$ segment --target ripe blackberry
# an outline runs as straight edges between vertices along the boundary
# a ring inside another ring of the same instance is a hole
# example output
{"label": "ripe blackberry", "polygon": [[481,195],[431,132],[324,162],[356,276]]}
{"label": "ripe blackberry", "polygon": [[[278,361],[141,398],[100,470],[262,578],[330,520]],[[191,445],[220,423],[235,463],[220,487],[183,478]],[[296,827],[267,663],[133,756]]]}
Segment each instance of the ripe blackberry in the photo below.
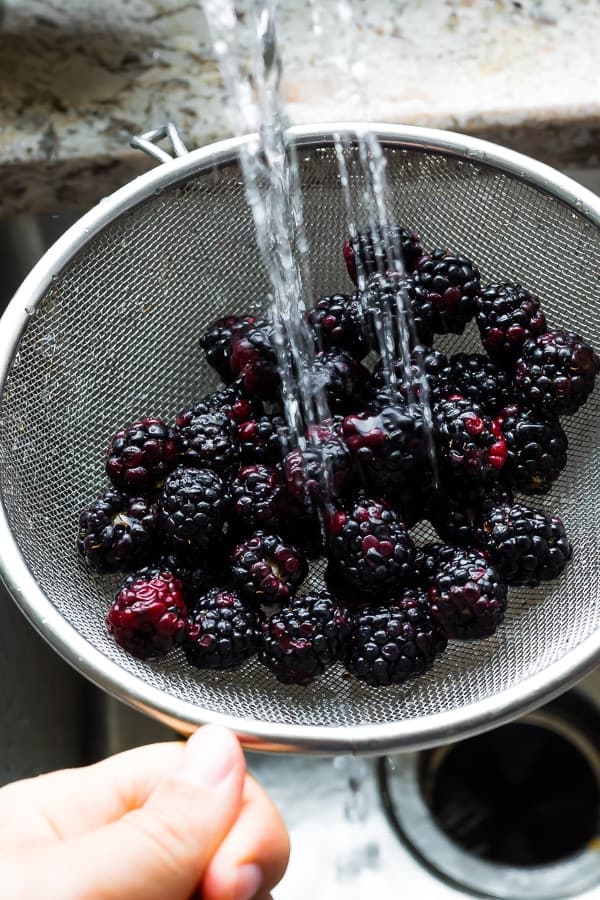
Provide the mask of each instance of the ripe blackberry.
{"label": "ripe blackberry", "polygon": [[181,411],[176,418],[176,434],[181,463],[187,466],[211,469],[225,477],[239,466],[239,450],[237,429],[234,423],[224,412],[212,411],[205,411],[204,402]]}
{"label": "ripe blackberry", "polygon": [[505,581],[483,553],[473,549],[438,546],[424,548],[425,568],[428,584],[427,594],[431,607],[432,620],[443,628],[448,638],[462,640],[482,639],[493,635],[504,617],[507,601],[507,590]]}
{"label": "ripe blackberry", "polygon": [[106,452],[106,471],[109,478],[117,487],[126,492],[137,494],[155,490],[157,486],[176,465],[178,454],[174,431],[159,418],[145,418],[121,429],[113,437]]}
{"label": "ripe blackberry", "polygon": [[365,325],[372,345],[376,350],[387,340],[390,328],[396,344],[396,353],[400,352],[400,335],[404,333],[409,335],[410,342],[414,344],[432,345],[434,336],[431,324],[431,316],[429,308],[425,306],[418,297],[412,277],[389,272],[385,275],[374,274],[370,276],[363,292],[359,294]]}
{"label": "ripe blackberry", "polygon": [[451,483],[440,486],[440,490],[434,493],[427,512],[427,516],[442,539],[449,544],[462,547],[477,546],[481,543],[481,519],[485,512],[491,505],[501,502],[512,502],[512,497],[504,485],[499,482],[488,486],[475,482],[468,485],[460,483],[457,487]]}
{"label": "ripe blackberry", "polygon": [[159,513],[157,503],[147,497],[129,497],[112,487],[100,494],[92,504],[80,514],[77,545],[79,554],[85,558],[90,567],[100,572],[129,571],[150,561],[156,548],[159,522]]}
{"label": "ripe blackberry", "polygon": [[341,437],[331,437],[318,443],[307,442],[305,446],[291,451],[285,457],[282,465],[283,475],[287,493],[296,501],[309,507],[327,502],[332,497],[341,497],[351,480],[351,464],[349,451]]}
{"label": "ripe blackberry", "polygon": [[545,417],[528,410],[522,410],[517,406],[511,406],[502,411],[500,422],[507,449],[507,461],[503,473],[503,478],[514,490],[530,494],[546,493],[565,467],[567,462],[568,440],[557,418]]}
{"label": "ripe blackberry", "polygon": [[539,298],[517,283],[504,282],[489,285],[482,289],[477,300],[477,315],[476,319],[483,345],[490,356],[500,364],[507,364],[520,354],[521,349],[526,340],[536,337],[546,331],[546,320]]}
{"label": "ripe blackberry", "polygon": [[274,468],[258,465],[243,467],[237,477],[232,482],[230,487],[231,501],[232,499],[230,519],[233,529],[246,533],[257,528],[263,528],[270,531],[277,531],[279,513],[282,507],[283,489],[280,477]]}
{"label": "ripe blackberry", "polygon": [[379,595],[389,593],[414,580],[415,572],[416,551],[405,524],[394,510],[383,501],[364,498],[337,510],[326,517],[326,525],[328,536],[329,576],[332,584],[338,584],[344,588],[345,595],[350,603],[364,595]]}
{"label": "ripe blackberry", "polygon": [[216,412],[226,414],[232,421],[238,425],[242,424],[249,420],[264,415],[264,408],[262,402],[255,397],[251,397],[245,390],[242,383],[238,380],[230,385],[205,395],[202,399],[195,404],[193,408],[196,414]]}
{"label": "ripe blackberry", "polygon": [[277,400],[280,393],[280,378],[277,367],[277,356],[274,335],[274,326],[268,322],[261,321],[255,323],[246,329],[233,334],[231,360],[231,368],[234,376],[239,376],[247,392],[264,400]]}
{"label": "ripe blackberry", "polygon": [[119,589],[106,618],[107,630],[124,650],[140,659],[162,657],[182,642],[186,627],[187,613],[181,582],[167,568],[151,568],[143,569],[126,579]]}
{"label": "ripe blackberry", "polygon": [[350,297],[343,294],[335,294],[329,296],[321,297],[316,304],[307,314],[306,318],[314,333],[318,349],[325,350],[345,351],[358,361],[362,360],[369,350],[369,344],[364,334],[361,309],[359,300],[356,295]]}
{"label": "ripe blackberry", "polygon": [[461,334],[476,313],[476,301],[480,288],[480,274],[473,262],[464,255],[451,253],[441,249],[437,249],[419,259],[413,277],[413,282],[416,293],[416,306],[423,318],[427,319],[433,332],[439,334],[452,333]]}
{"label": "ripe blackberry", "polygon": [[199,599],[189,615],[183,646],[188,663],[200,669],[225,670],[239,665],[245,660],[254,655],[258,647],[262,615],[259,611],[248,608],[233,591],[215,587]]}
{"label": "ripe blackberry", "polygon": [[217,473],[209,469],[198,469],[179,466],[166,480],[160,499],[163,531],[168,548],[184,560],[196,558],[204,553],[222,537],[225,529],[229,501],[224,483]]}
{"label": "ripe blackberry", "polygon": [[525,342],[515,368],[515,391],[518,400],[543,414],[557,416],[574,414],[586,401],[594,388],[596,377],[600,371],[600,360],[591,346],[584,342],[580,336],[570,332],[554,331],[540,335],[537,339]]}
{"label": "ripe blackberry", "polygon": [[393,595],[385,605],[370,605],[353,614],[352,629],[344,660],[347,669],[360,680],[372,686],[382,686],[401,683],[410,677],[419,675],[431,667],[435,659],[446,649],[447,641],[443,631],[432,619],[429,601],[423,591],[415,589],[406,589]]}
{"label": "ripe blackberry", "polygon": [[572,556],[572,548],[561,519],[557,516],[550,516],[540,510],[530,508],[520,503],[504,503],[492,508],[482,522],[483,547],[500,570],[509,585],[535,585],[558,577]]}
{"label": "ripe blackberry", "polygon": [[435,390],[434,401],[453,394],[458,394],[473,403],[481,407],[485,414],[493,417],[512,400],[512,384],[510,375],[482,354],[468,353],[459,353],[451,356],[447,373],[440,380],[444,382],[443,387]]}
{"label": "ripe blackberry", "polygon": [[311,384],[314,392],[323,390],[330,410],[333,414],[345,414],[358,407],[364,405],[371,389],[371,376],[368,370],[347,353],[335,351],[324,351],[316,354],[311,374]]}
{"label": "ripe blackberry", "polygon": [[288,543],[277,535],[268,534],[263,531],[255,531],[252,536],[235,547],[229,556],[231,580],[245,598],[267,604],[274,603],[286,603],[296,591],[308,573],[308,566],[303,553],[295,546]]}
{"label": "ripe blackberry", "polygon": [[217,320],[209,328],[199,339],[200,346],[205,352],[207,360],[211,366],[215,369],[226,384],[234,380],[235,376],[231,367],[231,358],[233,339],[236,334],[241,334],[256,323],[256,318],[252,316],[238,316],[230,315]]}
{"label": "ripe blackberry", "polygon": [[344,244],[342,250],[349,276],[355,284],[375,273],[382,273],[395,269],[395,261],[400,262],[405,272],[409,273],[413,271],[423,251],[420,237],[413,230],[397,225],[370,228],[360,233],[354,238],[349,238]]}
{"label": "ripe blackberry", "polygon": [[489,481],[498,476],[506,461],[506,445],[498,423],[492,421],[479,407],[462,397],[456,396],[441,401],[434,405],[433,414],[436,429],[440,466],[446,477],[481,481]]}
{"label": "ripe blackberry", "polygon": [[284,417],[273,415],[264,415],[257,418],[251,418],[239,426],[238,435],[242,465],[257,464],[272,466],[282,461],[289,443],[289,430]]}
{"label": "ripe blackberry", "polygon": [[277,611],[262,626],[262,638],[259,650],[259,659],[282,683],[305,685],[311,682],[315,676],[321,675],[339,657],[349,632],[349,613],[342,607],[338,606],[327,590],[293,598],[288,605]]}
{"label": "ripe blackberry", "polygon": [[182,583],[184,599],[189,611],[194,605],[200,596],[204,594],[213,582],[214,574],[209,569],[208,563],[203,560],[200,564],[197,560],[192,563],[179,558],[173,553],[166,552],[160,557],[159,567],[167,569]]}
{"label": "ripe blackberry", "polygon": [[[417,345],[411,351],[408,378],[403,358],[394,358],[392,365],[393,374],[397,387],[395,391],[407,401],[412,390],[416,399],[423,397],[422,380],[424,375],[426,382],[429,402],[432,403],[444,397],[448,393],[445,389],[447,384],[449,364],[447,356],[442,352],[431,347]],[[389,404],[390,399],[384,375],[384,364],[380,361],[376,365],[373,372],[373,378],[375,389],[373,398],[370,402],[370,407],[377,409]]]}

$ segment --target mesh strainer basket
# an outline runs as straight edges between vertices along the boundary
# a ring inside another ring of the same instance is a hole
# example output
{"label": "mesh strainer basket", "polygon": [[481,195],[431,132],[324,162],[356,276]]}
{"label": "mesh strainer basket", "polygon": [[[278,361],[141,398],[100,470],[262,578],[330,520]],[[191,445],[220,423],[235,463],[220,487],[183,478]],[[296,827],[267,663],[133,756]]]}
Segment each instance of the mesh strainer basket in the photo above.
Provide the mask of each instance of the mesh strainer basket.
{"label": "mesh strainer basket", "polygon": [[[600,659],[600,534],[598,514],[600,446],[599,389],[578,416],[565,422],[570,442],[569,466],[543,505],[563,516],[574,543],[574,560],[561,580],[535,590],[511,590],[507,619],[494,638],[472,644],[454,642],[427,675],[393,688],[375,690],[346,679],[338,666],[307,688],[282,686],[254,660],[228,673],[199,672],[185,665],[181,654],[144,664],[126,655],[105,635],[104,618],[118,579],[94,576],[76,557],[75,538],[78,512],[104,484],[102,453],[112,432],[140,412],[171,418],[188,401],[210,390],[216,382],[196,348],[199,334],[216,316],[250,310],[267,291],[237,159],[242,138],[213,145],[172,161],[135,180],[84,216],[41,260],[12,300],[1,325],[0,463],[1,467],[0,556],[3,576],[20,607],[51,645],[80,671],[109,692],[187,733],[204,721],[220,722],[234,729],[249,747],[274,750],[381,753],[429,746],[492,727],[554,696],[592,668]],[[600,200],[557,172],[497,146],[450,133],[376,125],[387,160],[391,218],[414,225],[428,246],[444,243],[475,258],[485,280],[514,277],[542,296],[550,322],[578,332],[600,346]],[[339,249],[345,234],[345,215],[332,134],[353,135],[351,126],[293,128],[297,143],[315,294],[333,293],[348,285]],[[360,196],[360,165],[349,149],[349,169],[355,195]],[[448,341],[448,348],[476,349],[476,334]]]}

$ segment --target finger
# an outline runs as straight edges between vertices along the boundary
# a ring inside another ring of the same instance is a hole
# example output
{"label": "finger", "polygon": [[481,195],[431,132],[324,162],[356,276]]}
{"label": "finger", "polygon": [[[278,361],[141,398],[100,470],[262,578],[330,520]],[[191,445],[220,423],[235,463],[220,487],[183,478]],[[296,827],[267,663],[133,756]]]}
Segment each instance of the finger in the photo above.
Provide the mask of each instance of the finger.
{"label": "finger", "polygon": [[290,847],[286,828],[278,811],[264,790],[251,776],[247,775],[245,779],[242,809],[235,824],[215,854],[206,871],[202,885],[202,900],[249,900],[256,897],[266,898],[269,892],[283,877],[288,863]]}

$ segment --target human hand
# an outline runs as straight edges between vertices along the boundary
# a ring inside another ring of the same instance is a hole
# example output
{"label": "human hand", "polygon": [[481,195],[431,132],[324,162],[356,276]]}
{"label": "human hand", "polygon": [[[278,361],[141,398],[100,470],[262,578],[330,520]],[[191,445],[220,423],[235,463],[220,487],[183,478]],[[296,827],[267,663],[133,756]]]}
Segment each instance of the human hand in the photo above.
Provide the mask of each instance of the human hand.
{"label": "human hand", "polygon": [[290,846],[284,824],[266,793],[246,772],[243,754],[235,737],[221,727],[204,726],[185,743],[159,743],[124,752],[89,767],[60,771],[11,784],[0,790],[0,893],[11,900],[142,900],[188,900],[192,896],[204,900],[246,900],[264,898],[285,873]]}

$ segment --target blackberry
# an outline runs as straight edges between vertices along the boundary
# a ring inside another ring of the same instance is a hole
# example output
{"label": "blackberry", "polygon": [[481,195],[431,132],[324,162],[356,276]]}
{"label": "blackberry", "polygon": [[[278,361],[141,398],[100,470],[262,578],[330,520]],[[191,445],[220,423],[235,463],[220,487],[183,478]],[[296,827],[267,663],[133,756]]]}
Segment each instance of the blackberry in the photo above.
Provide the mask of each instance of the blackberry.
{"label": "blackberry", "polygon": [[453,394],[458,394],[473,403],[481,407],[485,414],[493,417],[512,400],[512,382],[509,373],[499,367],[483,354],[459,353],[451,357],[448,369],[441,381],[445,382],[441,391],[438,386],[434,393],[434,401]]}
{"label": "blackberry", "polygon": [[200,669],[225,670],[239,665],[245,660],[254,655],[258,647],[262,615],[259,611],[250,609],[243,603],[235,592],[220,588],[214,588],[199,599],[189,615],[183,646],[188,663]]}
{"label": "blackberry", "polygon": [[282,507],[283,487],[275,469],[259,465],[253,465],[242,468],[235,480],[231,484],[230,491],[232,503],[230,519],[233,527],[243,533],[259,528],[273,531],[277,530],[279,512]]}
{"label": "blackberry", "polygon": [[504,580],[485,555],[477,550],[440,546],[424,547],[425,567],[428,584],[427,594],[431,607],[432,619],[444,630],[448,638],[462,640],[482,639],[493,635],[503,619],[507,603],[507,588]]}
{"label": "blackberry", "polygon": [[359,294],[362,308],[365,326],[370,337],[371,345],[377,350],[388,337],[390,330],[394,338],[397,353],[400,353],[399,340],[400,334],[408,334],[410,342],[414,344],[429,345],[433,343],[434,334],[431,325],[431,317],[429,309],[425,307],[417,295],[413,279],[393,272],[389,272],[385,275],[374,274],[369,277],[364,291]]}
{"label": "blackberry", "polygon": [[363,498],[328,515],[326,522],[328,537],[329,576],[331,583],[340,585],[349,601],[358,600],[365,595],[389,593],[414,580],[415,572],[416,551],[405,524],[394,510],[383,501]]}
{"label": "blackberry", "polygon": [[546,493],[565,467],[567,462],[568,439],[557,418],[545,417],[528,410],[522,410],[517,406],[511,406],[503,411],[500,421],[507,448],[507,461],[503,473],[503,478],[514,490],[529,494],[536,494]]}
{"label": "blackberry", "polygon": [[251,397],[245,390],[242,384],[239,380],[230,385],[205,395],[193,408],[196,415],[213,412],[223,413],[239,426],[249,420],[262,416],[265,412],[262,402],[255,397]]}
{"label": "blackberry", "polygon": [[464,255],[451,253],[441,249],[435,249],[430,254],[420,257],[413,276],[413,282],[416,293],[416,306],[422,317],[426,319],[434,333],[441,334],[450,333],[461,334],[476,313],[476,301],[480,288],[480,274],[473,262]]}
{"label": "blackberry", "polygon": [[511,282],[504,282],[489,285],[482,289],[477,300],[477,314],[476,319],[483,344],[491,358],[502,364],[511,362],[518,356],[525,341],[536,337],[546,331],[546,320],[539,298],[517,283]]}
{"label": "blackberry", "polygon": [[557,416],[574,414],[586,401],[594,388],[596,377],[600,370],[600,360],[592,347],[576,334],[562,331],[552,331],[525,343],[515,368],[515,387],[517,399],[543,414]]}
{"label": "blackberry", "polygon": [[358,361],[362,360],[369,350],[369,344],[363,332],[362,313],[357,295],[350,297],[343,294],[334,294],[319,299],[314,307],[307,314],[306,318],[314,333],[318,349],[327,351],[332,350],[345,351]]}
{"label": "blackberry", "polygon": [[293,598],[289,604],[274,613],[262,626],[262,637],[258,658],[282,683],[305,685],[311,682],[315,676],[321,675],[339,657],[349,632],[349,613],[342,607],[338,606],[326,590]]}
{"label": "blackberry", "polygon": [[434,405],[433,414],[437,437],[440,467],[447,478],[456,478],[484,482],[498,476],[506,461],[506,445],[498,423],[493,421],[483,413],[480,407],[461,397],[455,396]]}
{"label": "blackberry", "polygon": [[121,647],[136,658],[143,659],[162,657],[181,644],[185,632],[187,613],[181,582],[167,568],[146,568],[127,578],[119,589],[106,618],[107,630]]}
{"label": "blackberry", "polygon": [[304,448],[297,448],[289,452],[284,459],[282,469],[287,492],[293,499],[310,507],[325,503],[332,497],[342,496],[350,481],[351,470],[350,455],[347,447],[341,437],[331,437],[318,443],[307,442]]}
{"label": "blackberry", "polygon": [[109,488],[100,494],[87,509],[80,513],[77,545],[79,554],[85,558],[90,567],[100,572],[129,571],[150,561],[156,548],[159,522],[159,512],[156,502],[146,497],[129,497],[114,488]]}
{"label": "blackberry", "polygon": [[199,339],[200,346],[205,352],[207,360],[211,366],[215,369],[226,384],[234,380],[235,376],[231,367],[231,356],[234,335],[243,334],[248,328],[256,323],[256,318],[252,316],[241,316],[230,315],[222,318],[213,323],[205,333]]}
{"label": "blackberry", "polygon": [[[425,377],[429,402],[432,403],[446,396],[447,390],[449,362],[447,356],[443,352],[427,346],[418,345],[411,349],[408,378],[403,358],[395,358],[392,363],[392,372],[395,382],[395,392],[406,400],[410,399],[411,389],[417,399],[422,398],[424,392],[422,386],[422,378]],[[370,406],[375,410],[389,404],[390,398],[384,375],[384,368],[381,360],[375,367],[373,373],[373,379],[375,390]]]}
{"label": "blackberry", "polygon": [[176,418],[176,434],[181,463],[187,466],[211,469],[225,477],[239,466],[239,450],[237,429],[233,421],[223,412],[207,410],[204,404],[202,400],[201,403],[181,411]]}
{"label": "blackberry", "polygon": [[231,368],[234,376],[239,376],[247,393],[265,400],[277,400],[280,394],[280,378],[277,366],[277,356],[274,335],[274,326],[268,322],[256,322],[248,328],[234,334],[232,343]]}
{"label": "blackberry", "polygon": [[558,577],[572,556],[572,547],[560,518],[518,503],[505,503],[493,507],[482,522],[483,546],[502,572],[508,585],[535,585]]}
{"label": "blackberry", "polygon": [[481,520],[484,513],[493,503],[504,502],[512,502],[512,497],[504,485],[497,483],[487,486],[476,482],[468,485],[459,484],[457,488],[452,483],[441,486],[441,490],[435,492],[427,511],[428,517],[441,538],[449,544],[463,547],[478,546],[481,541]]}
{"label": "blackberry", "polygon": [[273,415],[264,415],[257,418],[250,418],[239,426],[238,435],[242,465],[257,464],[272,466],[282,461],[289,443],[289,430],[284,417]]}
{"label": "blackberry", "polygon": [[171,572],[182,583],[184,599],[188,608],[191,609],[201,595],[211,586],[214,576],[210,570],[207,561],[200,562],[196,561],[192,563],[180,559],[173,553],[166,553],[162,555],[159,562],[159,566]]}
{"label": "blackberry", "polygon": [[121,429],[113,437],[106,452],[106,471],[109,478],[118,488],[129,493],[139,494],[154,490],[157,486],[176,465],[178,454],[174,431],[159,418],[145,418]]}
{"label": "blackberry", "polygon": [[315,393],[320,390],[324,392],[330,411],[334,414],[345,414],[365,403],[371,387],[371,376],[368,370],[347,353],[334,351],[324,351],[316,354],[311,374],[311,384]]}
{"label": "blackberry", "polygon": [[230,571],[232,582],[245,598],[252,599],[262,603],[286,603],[296,591],[308,573],[308,566],[303,553],[296,547],[274,534],[269,534],[262,531],[255,531],[251,537],[236,546],[230,554]]}
{"label": "blackberry", "polygon": [[344,243],[342,250],[349,276],[355,284],[375,273],[382,273],[396,268],[396,262],[400,262],[405,272],[409,273],[413,271],[423,251],[420,237],[413,230],[397,225],[391,226],[378,226],[367,229]]}
{"label": "blackberry", "polygon": [[351,633],[344,660],[347,669],[360,680],[372,686],[383,686],[402,683],[410,677],[420,675],[432,666],[435,659],[446,649],[447,641],[442,629],[433,621],[427,597],[423,591],[415,589],[406,589],[397,593],[384,605],[370,605],[353,614]]}
{"label": "blackberry", "polygon": [[211,546],[216,544],[226,530],[226,518],[228,510],[228,498],[224,483],[217,473],[209,469],[196,469],[179,466],[166,480],[160,499],[163,530],[168,548],[185,560],[196,558],[207,552]]}

